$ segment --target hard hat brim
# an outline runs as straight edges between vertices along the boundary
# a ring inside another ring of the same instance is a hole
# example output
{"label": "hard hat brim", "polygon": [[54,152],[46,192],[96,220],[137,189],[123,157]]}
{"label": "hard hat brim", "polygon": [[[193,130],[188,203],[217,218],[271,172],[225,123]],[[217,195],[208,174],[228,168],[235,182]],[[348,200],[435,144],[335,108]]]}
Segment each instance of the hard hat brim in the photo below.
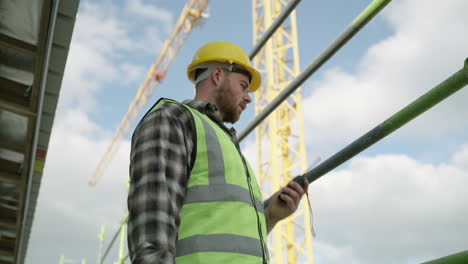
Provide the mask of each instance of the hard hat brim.
{"label": "hard hat brim", "polygon": [[[261,84],[262,80],[262,78],[259,72],[255,69],[250,66],[240,62],[236,61],[228,61],[230,64],[234,63],[243,67],[244,68],[251,74],[252,78],[249,89],[249,92],[253,92],[257,91]],[[208,61],[225,61],[225,59],[223,58],[208,58],[210,59],[206,59],[192,62],[187,68],[187,77],[193,84],[194,82],[194,72],[192,69],[195,65]]]}

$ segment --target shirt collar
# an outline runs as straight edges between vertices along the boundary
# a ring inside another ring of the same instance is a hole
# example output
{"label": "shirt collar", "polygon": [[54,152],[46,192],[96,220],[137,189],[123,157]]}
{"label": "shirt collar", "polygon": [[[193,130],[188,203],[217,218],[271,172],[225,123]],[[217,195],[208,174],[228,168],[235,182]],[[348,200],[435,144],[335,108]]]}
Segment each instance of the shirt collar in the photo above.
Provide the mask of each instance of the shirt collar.
{"label": "shirt collar", "polygon": [[217,108],[214,104],[211,103],[206,101],[190,100],[184,100],[183,103],[190,106],[194,108],[213,119],[218,123],[220,124],[226,129],[235,137],[236,135],[236,131],[234,127],[228,128],[225,126],[221,119],[219,112]]}
{"label": "shirt collar", "polygon": [[183,103],[192,107],[196,109],[202,113],[214,118],[221,123],[222,123],[222,121],[219,112],[217,108],[214,104],[211,103],[206,101],[190,100],[184,100]]}

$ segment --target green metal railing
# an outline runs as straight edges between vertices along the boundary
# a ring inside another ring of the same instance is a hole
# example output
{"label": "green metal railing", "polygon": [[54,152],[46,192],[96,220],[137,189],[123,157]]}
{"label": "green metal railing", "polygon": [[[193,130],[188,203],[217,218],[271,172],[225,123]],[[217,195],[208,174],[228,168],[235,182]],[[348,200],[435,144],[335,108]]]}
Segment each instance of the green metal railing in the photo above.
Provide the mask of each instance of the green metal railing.
{"label": "green metal railing", "polygon": [[[124,254],[124,248],[126,244],[125,242],[126,240],[126,233],[127,233],[126,229],[128,218],[128,212],[127,212],[124,217],[121,221],[119,225],[119,227],[113,236],[103,255],[98,257],[98,264],[103,264],[107,256],[114,244],[117,240],[117,238],[120,234],[120,241],[118,253],[118,260],[113,264],[123,264],[128,257],[128,253]],[[100,236],[104,236],[102,230]]]}
{"label": "green metal railing", "polygon": [[454,254],[444,257],[440,258],[430,261],[422,263],[420,264],[464,264],[468,263],[468,250],[466,251],[464,251]]}
{"label": "green metal railing", "polygon": [[303,175],[295,177],[294,181],[302,184],[304,176],[310,183],[316,180],[322,176],[361,152],[367,148],[393,132],[413,119],[461,89],[468,84],[468,57],[464,63],[463,68],[438,85],[386,120],[373,129],[368,132],[334,155]]}

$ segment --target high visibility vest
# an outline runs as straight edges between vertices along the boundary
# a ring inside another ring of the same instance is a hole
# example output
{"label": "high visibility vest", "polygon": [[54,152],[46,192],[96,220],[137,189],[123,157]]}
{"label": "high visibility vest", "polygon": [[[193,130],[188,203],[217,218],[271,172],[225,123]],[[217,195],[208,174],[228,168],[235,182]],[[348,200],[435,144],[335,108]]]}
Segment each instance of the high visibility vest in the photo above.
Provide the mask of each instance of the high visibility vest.
{"label": "high visibility vest", "polygon": [[231,263],[258,264],[269,262],[266,241],[267,233],[262,196],[252,169],[241,153],[238,143],[233,141],[226,131],[204,114],[189,106],[167,99],[161,99],[151,111],[155,110],[165,103],[176,103],[185,107],[192,115],[196,130],[196,154],[194,163],[187,186],[185,198],[181,213],[181,219],[176,246],[176,264],[205,264],[218,263],[227,264]]}

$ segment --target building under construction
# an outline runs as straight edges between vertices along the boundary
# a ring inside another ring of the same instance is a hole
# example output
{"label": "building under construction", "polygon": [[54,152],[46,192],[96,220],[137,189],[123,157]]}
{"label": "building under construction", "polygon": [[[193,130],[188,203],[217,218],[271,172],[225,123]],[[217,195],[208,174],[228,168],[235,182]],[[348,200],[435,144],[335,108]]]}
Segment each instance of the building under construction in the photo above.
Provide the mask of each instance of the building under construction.
{"label": "building under construction", "polygon": [[0,264],[24,263],[30,237],[42,175],[62,81],[79,2],[78,0],[64,1],[47,0],[35,1],[21,0],[17,1],[0,1],[0,8]]}

